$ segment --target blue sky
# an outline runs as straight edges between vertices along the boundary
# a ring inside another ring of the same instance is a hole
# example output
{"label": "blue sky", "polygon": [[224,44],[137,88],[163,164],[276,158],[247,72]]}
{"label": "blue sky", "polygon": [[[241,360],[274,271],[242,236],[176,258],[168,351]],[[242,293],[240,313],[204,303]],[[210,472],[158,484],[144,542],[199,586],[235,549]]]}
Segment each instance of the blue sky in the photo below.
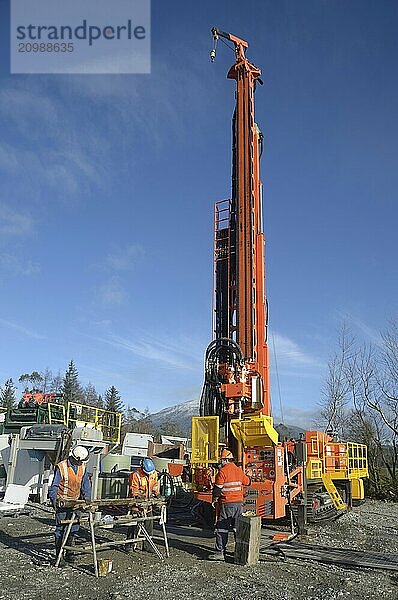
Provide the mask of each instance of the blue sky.
{"label": "blue sky", "polygon": [[360,336],[373,339],[397,309],[397,263],[396,259],[398,98],[397,54],[398,6],[391,1],[256,0],[243,4],[234,0],[196,3],[152,0],[152,73],[148,75],[9,75],[7,39],[7,1],[0,0],[2,41],[0,71],[0,339],[1,346],[0,383],[28,371],[50,369],[63,372],[73,357],[83,383],[92,382],[100,392],[115,384],[127,405],[154,410],[199,397],[203,376],[203,355],[211,336],[212,244],[213,202],[230,195],[230,122],[234,99],[234,84],[224,78],[234,56],[221,44],[215,64],[209,64],[210,27],[216,25],[250,41],[249,57],[262,68],[265,85],[257,93],[257,120],[265,136],[266,146],[262,163],[269,299],[274,416],[279,421],[280,413],[272,337],[275,343],[285,421],[308,425],[319,396],[329,354],[335,349],[336,331],[344,318]]}

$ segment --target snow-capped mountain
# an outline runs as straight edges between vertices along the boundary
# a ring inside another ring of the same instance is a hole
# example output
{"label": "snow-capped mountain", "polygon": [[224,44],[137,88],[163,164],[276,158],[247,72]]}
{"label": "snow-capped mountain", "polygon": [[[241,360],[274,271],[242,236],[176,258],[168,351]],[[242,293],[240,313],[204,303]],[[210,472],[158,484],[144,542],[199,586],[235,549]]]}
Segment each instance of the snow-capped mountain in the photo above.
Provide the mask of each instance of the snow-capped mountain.
{"label": "snow-capped mountain", "polygon": [[131,419],[134,419],[138,421],[146,418],[147,414],[141,411],[140,411],[134,407],[128,407],[127,410],[128,417]]}
{"label": "snow-capped mountain", "polygon": [[194,399],[181,404],[166,408],[156,413],[152,414],[148,417],[155,426],[158,426],[170,423],[174,423],[181,432],[182,435],[189,434],[191,429],[191,421],[192,417],[199,414],[199,399]]}
{"label": "snow-capped mountain", "polygon": [[[190,436],[191,428],[191,420],[193,416],[199,416],[199,399],[194,399],[181,404],[166,408],[156,413],[148,415],[148,417],[154,425],[158,427],[163,425],[172,424],[176,425],[182,435],[186,435]],[[280,423],[274,425],[279,434],[281,441],[285,438],[293,438],[298,439],[305,430],[294,425],[287,425]]]}

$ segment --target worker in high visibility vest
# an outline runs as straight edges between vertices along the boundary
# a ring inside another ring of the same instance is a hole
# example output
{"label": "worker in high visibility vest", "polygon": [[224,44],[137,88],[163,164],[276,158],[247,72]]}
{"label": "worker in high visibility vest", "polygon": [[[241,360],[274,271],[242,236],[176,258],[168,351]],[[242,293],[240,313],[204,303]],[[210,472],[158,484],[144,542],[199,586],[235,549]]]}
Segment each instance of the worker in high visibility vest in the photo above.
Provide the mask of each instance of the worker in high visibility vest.
{"label": "worker in high visibility vest", "polygon": [[250,485],[250,479],[239,466],[235,465],[233,455],[228,449],[224,449],[221,454],[220,461],[221,467],[216,476],[212,494],[212,503],[214,507],[218,505],[219,510],[217,518],[215,552],[209,555],[209,560],[225,560],[225,552],[228,540],[229,531],[232,530],[236,538],[237,521],[242,512],[244,493],[244,486]]}
{"label": "worker in high visibility vest", "polygon": [[[160,492],[159,487],[158,475],[153,462],[151,458],[143,458],[141,462],[139,470],[131,473],[129,477],[129,497],[133,497],[148,500],[152,497],[158,497]],[[144,521],[145,528],[149,535],[153,536],[153,520],[150,518]],[[130,552],[136,549],[137,544],[125,544],[125,551]],[[144,542],[143,549],[149,552],[154,551],[147,542]],[[135,538],[137,531],[137,527],[133,526],[131,534]],[[152,511],[149,506],[147,512],[147,516],[152,517]]]}
{"label": "worker in high visibility vest", "polygon": [[[67,525],[61,522],[70,519],[73,511],[62,507],[62,500],[75,500],[82,499],[89,500],[91,496],[91,484],[86,469],[86,463],[89,457],[89,452],[87,448],[83,446],[77,445],[71,451],[67,460],[61,461],[56,467],[52,484],[49,489],[48,496],[55,510],[55,539],[56,557],[58,556]],[[79,529],[79,524],[75,522],[72,526],[67,545],[74,545],[76,536]],[[65,557],[68,562],[73,562],[73,555],[67,551]],[[76,517],[80,516],[79,512],[76,512]],[[64,563],[61,560],[60,566]]]}
{"label": "worker in high visibility vest", "polygon": [[131,473],[129,477],[129,492],[130,497],[139,497],[148,499],[152,496],[159,496],[159,487],[158,476],[152,459],[148,458],[141,459],[140,469]]}

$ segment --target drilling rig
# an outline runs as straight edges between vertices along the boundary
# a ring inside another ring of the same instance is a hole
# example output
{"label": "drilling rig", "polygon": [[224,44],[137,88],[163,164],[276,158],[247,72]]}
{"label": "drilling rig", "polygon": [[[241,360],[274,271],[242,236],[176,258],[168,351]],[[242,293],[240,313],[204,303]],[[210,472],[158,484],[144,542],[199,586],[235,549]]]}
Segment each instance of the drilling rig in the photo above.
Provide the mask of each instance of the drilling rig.
{"label": "drilling rig", "polygon": [[363,478],[367,476],[366,446],[358,444],[337,442],[332,435],[309,430],[301,440],[280,441],[271,416],[269,355],[267,343],[268,311],[265,282],[265,246],[262,207],[262,185],[260,177],[260,161],[263,149],[263,136],[255,120],[255,96],[257,85],[262,85],[261,70],[247,59],[248,42],[213,27],[213,48],[209,56],[214,63],[218,40],[232,42],[235,60],[226,77],[236,81],[235,106],[232,121],[232,185],[231,198],[216,202],[214,212],[214,258],[213,339],[206,350],[204,383],[200,404],[200,415],[192,420],[192,456],[194,493],[199,500],[210,502],[215,470],[219,457],[220,441],[232,451],[237,461],[251,478],[251,484],[245,490],[244,511],[253,512],[265,519],[278,519],[296,513],[302,525],[309,519],[326,518],[345,511],[354,501],[364,499]]}

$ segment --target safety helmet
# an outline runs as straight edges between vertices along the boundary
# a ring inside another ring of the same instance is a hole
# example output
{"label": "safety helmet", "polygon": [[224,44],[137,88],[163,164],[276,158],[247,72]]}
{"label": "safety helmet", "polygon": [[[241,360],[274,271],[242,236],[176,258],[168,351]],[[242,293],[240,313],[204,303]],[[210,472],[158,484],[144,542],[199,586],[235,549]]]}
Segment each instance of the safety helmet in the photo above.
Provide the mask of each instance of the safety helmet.
{"label": "safety helmet", "polygon": [[145,473],[149,475],[155,471],[155,466],[151,458],[144,458],[143,460],[142,458],[141,465],[142,469]]}
{"label": "safety helmet", "polygon": [[223,449],[221,454],[220,459],[225,460],[233,460],[234,458],[234,457],[230,450],[226,449]]}
{"label": "safety helmet", "polygon": [[84,462],[88,460],[89,456],[89,452],[87,448],[83,446],[80,445],[76,445],[71,451],[69,456],[73,458],[77,461]]}

